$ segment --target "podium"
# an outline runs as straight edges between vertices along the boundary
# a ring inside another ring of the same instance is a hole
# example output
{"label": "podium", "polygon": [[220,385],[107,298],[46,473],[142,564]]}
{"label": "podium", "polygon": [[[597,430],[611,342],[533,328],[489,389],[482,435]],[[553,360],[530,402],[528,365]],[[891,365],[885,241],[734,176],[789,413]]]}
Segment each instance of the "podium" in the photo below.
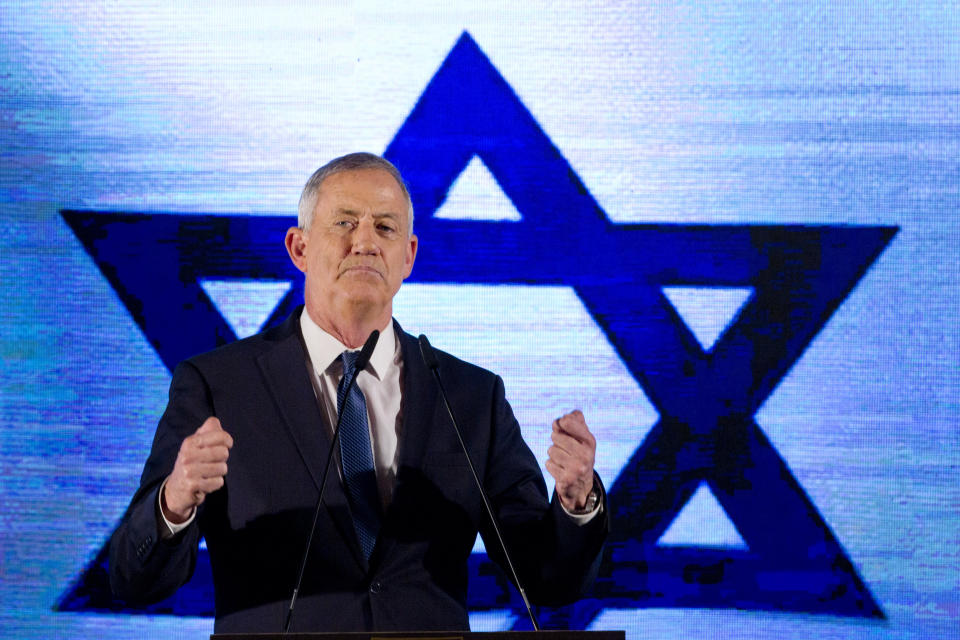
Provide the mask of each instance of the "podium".
{"label": "podium", "polygon": [[281,640],[285,638],[296,640],[625,640],[625,631],[587,631],[547,630],[543,631],[464,632],[451,631],[407,632],[335,632],[313,633],[224,633],[210,635],[211,640]]}

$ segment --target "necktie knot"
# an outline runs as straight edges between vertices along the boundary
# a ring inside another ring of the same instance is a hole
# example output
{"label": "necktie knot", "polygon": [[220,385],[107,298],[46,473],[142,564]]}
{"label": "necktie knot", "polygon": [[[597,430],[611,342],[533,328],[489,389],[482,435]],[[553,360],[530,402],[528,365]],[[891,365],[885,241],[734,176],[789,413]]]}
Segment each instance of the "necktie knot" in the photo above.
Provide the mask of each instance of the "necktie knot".
{"label": "necktie knot", "polygon": [[344,377],[349,382],[350,377],[352,377],[356,364],[356,362],[359,357],[360,351],[345,351],[341,353],[340,358],[343,364]]}
{"label": "necktie knot", "polygon": [[[343,351],[340,356],[343,368],[343,374],[340,382],[338,386],[337,401],[337,405],[338,413],[342,412],[344,407],[346,389],[355,375],[356,363],[359,356],[359,351]],[[354,392],[360,391],[354,382]]]}

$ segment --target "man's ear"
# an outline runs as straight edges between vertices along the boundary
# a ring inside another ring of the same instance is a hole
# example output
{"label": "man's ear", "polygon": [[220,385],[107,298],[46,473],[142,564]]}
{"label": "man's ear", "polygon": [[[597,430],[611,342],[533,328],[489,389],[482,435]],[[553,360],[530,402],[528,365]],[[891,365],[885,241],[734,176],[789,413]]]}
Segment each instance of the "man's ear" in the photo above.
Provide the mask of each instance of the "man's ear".
{"label": "man's ear", "polygon": [[418,247],[418,239],[416,235],[411,234],[406,248],[405,259],[405,271],[404,280],[411,275],[416,256]]}
{"label": "man's ear", "polygon": [[305,253],[307,244],[307,238],[305,232],[298,227],[292,227],[287,230],[285,238],[285,245],[289,256],[294,265],[302,272],[306,272],[307,268],[307,262]]}

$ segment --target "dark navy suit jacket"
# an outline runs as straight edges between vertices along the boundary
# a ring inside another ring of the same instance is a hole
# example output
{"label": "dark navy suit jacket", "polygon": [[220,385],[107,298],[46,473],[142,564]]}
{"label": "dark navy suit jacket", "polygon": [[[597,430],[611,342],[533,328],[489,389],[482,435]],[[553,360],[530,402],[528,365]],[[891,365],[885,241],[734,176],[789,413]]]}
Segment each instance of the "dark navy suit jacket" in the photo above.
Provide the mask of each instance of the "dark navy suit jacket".
{"label": "dark navy suit jacket", "polygon": [[[131,602],[153,602],[169,595],[192,576],[199,537],[206,537],[214,578],[217,632],[273,632],[281,630],[309,530],[331,438],[313,389],[296,312],[279,327],[184,361],[174,371],[168,406],[159,424],[139,489],[110,544],[111,585],[116,595]],[[403,355],[402,429],[396,483],[371,560],[365,562],[355,535],[345,494],[335,470],[327,486],[308,567],[291,630],[467,630],[467,560],[479,530],[493,559],[501,561],[477,491],[431,374],[421,360],[416,340],[396,326]],[[540,468],[522,437],[498,376],[439,351],[440,370],[475,465],[496,510],[519,574],[532,601],[554,605],[577,598],[593,582],[608,526],[606,512],[581,528],[563,513],[556,496],[549,502]],[[181,442],[213,414],[234,438],[224,488],[208,495],[192,525],[171,540],[158,539],[157,489],[173,467]]]}

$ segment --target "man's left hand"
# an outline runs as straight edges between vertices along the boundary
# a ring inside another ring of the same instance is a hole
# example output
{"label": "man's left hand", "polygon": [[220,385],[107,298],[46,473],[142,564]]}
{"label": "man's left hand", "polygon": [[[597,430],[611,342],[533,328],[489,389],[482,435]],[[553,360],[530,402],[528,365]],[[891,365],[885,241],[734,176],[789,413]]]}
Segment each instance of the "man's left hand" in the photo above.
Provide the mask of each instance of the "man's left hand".
{"label": "man's left hand", "polygon": [[578,409],[553,421],[551,438],[554,444],[547,450],[549,458],[546,462],[546,469],[556,480],[556,491],[564,507],[569,511],[580,511],[584,509],[594,484],[594,475],[593,471],[596,446],[596,441],[586,425],[583,415]]}

